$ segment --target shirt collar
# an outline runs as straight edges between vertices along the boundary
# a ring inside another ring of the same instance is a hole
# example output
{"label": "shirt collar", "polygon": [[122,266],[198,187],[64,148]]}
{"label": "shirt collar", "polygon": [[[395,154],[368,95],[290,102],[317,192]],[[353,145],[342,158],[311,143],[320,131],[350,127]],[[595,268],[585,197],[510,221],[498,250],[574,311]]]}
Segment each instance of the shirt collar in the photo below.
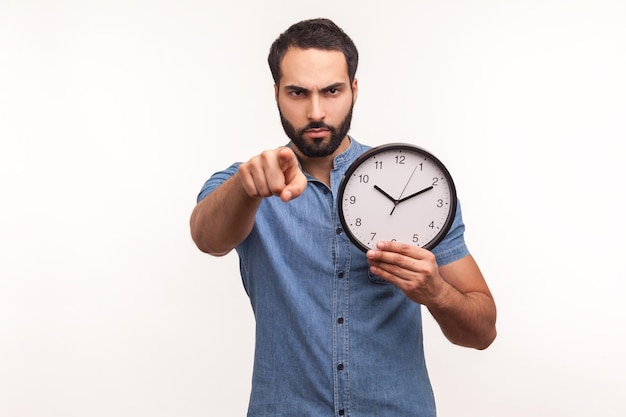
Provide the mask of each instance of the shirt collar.
{"label": "shirt collar", "polygon": [[[346,150],[335,157],[333,161],[333,170],[341,168],[346,165],[350,164],[355,159],[367,149],[364,146],[348,135],[350,142],[349,146]],[[310,179],[314,179],[309,174],[305,172],[305,175]],[[289,142],[284,146],[291,147],[292,143]],[[302,168],[301,164],[298,157],[298,164],[301,170]]]}
{"label": "shirt collar", "polygon": [[349,147],[343,152],[335,157],[333,163],[333,168],[338,169],[344,166],[344,165],[352,163],[353,160],[363,152],[363,146],[355,140],[350,136],[348,136],[350,143]]}

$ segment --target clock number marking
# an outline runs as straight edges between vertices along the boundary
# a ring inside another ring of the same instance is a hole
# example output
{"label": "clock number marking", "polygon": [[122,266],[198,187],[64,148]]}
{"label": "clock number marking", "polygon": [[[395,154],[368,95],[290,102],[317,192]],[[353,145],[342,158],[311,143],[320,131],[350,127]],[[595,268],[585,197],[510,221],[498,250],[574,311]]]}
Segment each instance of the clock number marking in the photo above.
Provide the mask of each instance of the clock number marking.
{"label": "clock number marking", "polygon": [[359,227],[360,227],[362,223],[362,219],[360,218],[356,218],[355,221],[355,225]]}
{"label": "clock number marking", "polygon": [[359,179],[361,183],[368,183],[369,181],[369,176],[365,174],[366,175],[359,175]]}
{"label": "clock number marking", "polygon": [[438,184],[439,178],[435,177],[433,178],[433,182],[432,184],[433,186],[437,186]]}
{"label": "clock number marking", "polygon": [[355,204],[356,202],[356,197],[354,196],[350,196],[349,200],[350,204]]}
{"label": "clock number marking", "polygon": [[443,207],[444,203],[442,199],[438,199],[437,202],[437,207],[439,208]]}
{"label": "clock number marking", "polygon": [[418,236],[418,234],[414,234],[412,238],[412,241],[415,243],[417,243],[419,239]]}
{"label": "clock number marking", "polygon": [[403,155],[397,155],[396,157],[395,155],[396,164],[405,164],[405,159],[407,158]]}
{"label": "clock number marking", "polygon": [[375,169],[382,169],[383,167],[383,161],[375,161]]}
{"label": "clock number marking", "polygon": [[427,226],[430,227],[432,229],[434,229],[435,225],[434,226],[434,221],[431,221],[429,225]]}
{"label": "clock number marking", "polygon": [[370,233],[372,236],[370,240],[373,241],[374,241],[376,234],[377,233],[371,232]]}

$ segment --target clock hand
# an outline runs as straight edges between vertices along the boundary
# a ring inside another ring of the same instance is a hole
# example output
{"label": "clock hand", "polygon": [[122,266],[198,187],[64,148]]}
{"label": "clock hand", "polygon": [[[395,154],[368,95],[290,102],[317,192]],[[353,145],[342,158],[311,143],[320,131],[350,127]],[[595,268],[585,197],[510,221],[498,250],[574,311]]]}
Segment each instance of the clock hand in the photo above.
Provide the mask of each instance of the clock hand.
{"label": "clock hand", "polygon": [[398,202],[398,200],[397,200],[392,197],[387,193],[379,187],[376,185],[374,185],[374,188],[381,193],[396,205]]}
{"label": "clock hand", "polygon": [[403,198],[396,202],[398,204],[412,198],[421,194],[434,188],[432,185],[422,190]]}
{"label": "clock hand", "polygon": [[400,198],[402,198],[402,196],[406,190],[406,189],[412,178],[415,173],[416,170],[418,166],[416,165],[411,174],[400,195]]}
{"label": "clock hand", "polygon": [[[391,216],[395,210],[395,209],[399,203],[413,197],[418,194],[416,194],[403,198],[399,200],[394,200],[394,206],[391,212],[390,213]],[[411,174],[400,195],[401,198],[402,196],[406,190],[407,187],[415,173],[415,172],[418,167],[417,165],[416,165]]]}
{"label": "clock hand", "polygon": [[380,192],[386,197],[394,203],[394,206],[391,212],[390,211],[390,215],[392,215],[396,207],[399,203],[399,201],[395,199],[379,187],[376,185],[374,185],[374,188]]}

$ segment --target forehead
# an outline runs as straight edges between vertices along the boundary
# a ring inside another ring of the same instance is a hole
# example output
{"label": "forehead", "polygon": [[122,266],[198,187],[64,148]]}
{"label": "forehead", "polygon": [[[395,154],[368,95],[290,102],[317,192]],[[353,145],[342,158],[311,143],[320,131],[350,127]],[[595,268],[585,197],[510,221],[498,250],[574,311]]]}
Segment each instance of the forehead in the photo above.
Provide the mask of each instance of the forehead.
{"label": "forehead", "polygon": [[281,77],[280,81],[281,85],[297,85],[305,87],[312,86],[322,87],[333,83],[342,82],[348,83],[349,79],[346,60],[342,52],[333,50],[290,48],[286,53],[281,62]]}

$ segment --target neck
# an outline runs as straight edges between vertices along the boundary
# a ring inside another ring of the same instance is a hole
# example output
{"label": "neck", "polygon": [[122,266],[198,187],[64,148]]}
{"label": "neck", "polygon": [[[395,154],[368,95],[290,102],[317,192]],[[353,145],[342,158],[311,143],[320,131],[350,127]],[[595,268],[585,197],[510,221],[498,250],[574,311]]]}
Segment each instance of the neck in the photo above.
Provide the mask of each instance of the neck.
{"label": "neck", "polygon": [[312,158],[303,155],[297,147],[293,146],[292,148],[298,157],[302,170],[306,172],[323,183],[330,187],[330,173],[333,168],[334,158],[338,155],[346,150],[350,145],[350,140],[348,136],[346,136],[338,148],[330,155],[323,157],[316,157]]}

